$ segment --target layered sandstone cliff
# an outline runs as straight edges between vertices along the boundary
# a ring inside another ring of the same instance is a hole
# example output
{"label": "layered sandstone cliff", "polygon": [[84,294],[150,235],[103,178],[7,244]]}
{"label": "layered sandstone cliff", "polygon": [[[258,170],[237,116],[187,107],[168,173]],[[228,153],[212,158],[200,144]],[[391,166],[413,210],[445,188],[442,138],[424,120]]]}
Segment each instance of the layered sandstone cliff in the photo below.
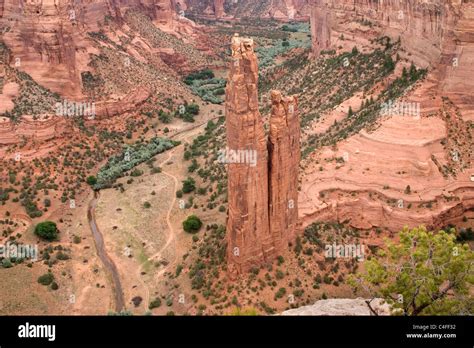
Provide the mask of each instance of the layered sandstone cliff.
{"label": "layered sandstone cliff", "polygon": [[59,117],[52,115],[43,115],[39,116],[23,116],[19,123],[14,123],[9,119],[4,117],[0,117],[0,158],[5,159],[10,158],[14,158],[16,153],[8,152],[8,145],[17,145],[23,140],[27,138],[31,140],[31,145],[22,149],[22,154],[23,158],[32,158],[40,154],[46,153],[60,142],[71,135],[73,130],[72,123],[63,117]]}
{"label": "layered sandstone cliff", "polygon": [[[318,56],[321,51],[337,45],[339,37],[344,36],[346,40],[353,40],[355,43],[384,35],[388,36],[395,40],[399,38],[406,53],[405,57],[414,62],[417,66],[430,67],[431,77],[435,79],[439,92],[456,99],[457,104],[473,117],[474,113],[470,107],[462,107],[467,104],[472,104],[474,96],[474,79],[469,77],[474,75],[472,68],[472,62],[474,55],[474,3],[457,0],[415,0],[411,1],[401,0],[376,1],[360,0],[311,0],[311,14],[313,49],[314,54]],[[355,26],[363,21],[371,26]]]}
{"label": "layered sandstone cliff", "polygon": [[0,30],[4,31],[0,41],[4,42],[11,52],[12,62],[18,69],[27,72],[35,81],[51,90],[69,98],[82,98],[82,87],[81,72],[89,70],[90,53],[98,54],[88,36],[88,32],[97,32],[102,28],[105,18],[113,18],[120,24],[126,11],[130,9],[139,9],[153,19],[154,23],[164,30],[179,32],[175,0],[95,0],[79,3],[68,0],[55,1],[51,0],[33,1],[3,0],[0,3]]}
{"label": "layered sandstone cliff", "polygon": [[265,0],[261,1],[245,0],[236,1],[232,0],[183,0],[186,4],[187,11],[198,17],[214,18],[218,19],[225,18],[233,19],[250,18],[272,19],[286,21],[307,19],[309,16],[309,0],[279,0],[269,1]]}
{"label": "layered sandstone cliff", "polygon": [[[252,267],[261,265],[273,259],[288,247],[288,243],[294,239],[298,214],[297,199],[298,170],[300,157],[299,130],[299,121],[296,98],[292,97],[283,98],[277,90],[272,93],[273,108],[270,124],[270,135],[268,141],[268,147],[262,120],[258,106],[258,67],[253,40],[235,36],[232,41],[232,60],[228,84],[226,90],[226,125],[228,150],[246,154],[228,164],[228,197],[229,209],[227,225],[227,239],[228,265],[231,276],[247,271]],[[255,158],[255,162],[245,161],[249,158]]]}
{"label": "layered sandstone cliff", "polygon": [[317,58],[321,53],[321,51],[329,49],[331,42],[331,27],[330,14],[325,1],[323,0],[314,0],[313,6],[311,8],[310,15],[311,27],[312,41],[313,53]]}
{"label": "layered sandstone cliff", "polygon": [[[422,224],[434,229],[442,228],[449,223],[460,225],[464,216],[473,210],[474,186],[469,176],[474,172],[473,147],[473,129],[468,123],[474,121],[474,71],[471,66],[474,56],[474,3],[454,0],[415,0],[411,1],[389,0],[312,0],[312,13],[313,53],[317,56],[323,50],[330,48],[341,52],[350,50],[355,46],[363,52],[374,50],[371,40],[387,35],[394,43],[400,39],[401,50],[394,76],[400,76],[403,65],[407,70],[411,63],[428,70],[427,77],[405,93],[402,99],[419,105],[421,118],[415,119],[409,116],[381,117],[375,130],[365,130],[340,142],[333,148],[325,147],[310,157],[302,184],[299,206],[303,224],[319,221],[350,221],[351,226],[362,229],[380,228],[395,232],[406,226],[413,227]],[[326,131],[324,126],[338,117],[336,109],[323,116],[308,132],[315,134]],[[461,139],[456,146],[462,158],[458,162],[452,159],[452,139]],[[464,164],[455,177],[445,177],[443,167],[458,168],[460,163]],[[356,96],[343,103],[357,109],[362,101]],[[346,158],[343,163],[327,164],[327,160],[338,156]],[[338,121],[346,116],[346,108]],[[310,163],[325,163],[321,167]],[[401,204],[386,204],[391,201]]]}

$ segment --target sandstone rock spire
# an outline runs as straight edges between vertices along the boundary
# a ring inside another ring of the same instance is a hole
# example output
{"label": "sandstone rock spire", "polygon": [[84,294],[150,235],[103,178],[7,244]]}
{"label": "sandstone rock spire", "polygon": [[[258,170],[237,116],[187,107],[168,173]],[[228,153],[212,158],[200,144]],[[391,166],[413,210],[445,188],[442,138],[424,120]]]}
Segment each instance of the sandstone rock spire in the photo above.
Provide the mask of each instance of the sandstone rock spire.
{"label": "sandstone rock spire", "polygon": [[297,205],[298,197],[298,171],[300,159],[300,122],[297,107],[297,98],[293,96],[291,97],[283,97],[279,91],[271,91],[272,109],[270,121],[270,132],[268,144],[269,154],[269,223],[275,249],[282,252],[288,245],[288,243],[295,239],[296,225],[298,217],[298,209]]}
{"label": "sandstone rock spire", "polygon": [[[238,152],[253,152],[255,156],[233,156],[228,166],[228,197],[229,209],[227,225],[227,249],[229,273],[231,277],[271,261],[288,248],[288,243],[294,239],[298,215],[297,204],[298,171],[300,158],[300,128],[297,110],[297,101],[295,97],[282,97],[280,92],[272,91],[272,114],[270,124],[270,138],[266,139],[263,123],[258,107],[258,69],[253,40],[236,36],[232,39],[232,60],[228,84],[226,90],[226,111],[227,151]],[[241,160],[250,157],[257,158],[255,164]]]}
{"label": "sandstone rock spire", "polygon": [[234,36],[232,40],[232,60],[228,84],[226,90],[226,115],[227,147],[228,151],[244,151],[256,158],[256,163],[228,163],[228,195],[229,209],[227,225],[227,246],[229,274],[242,273],[254,266],[263,264],[269,257],[274,256],[274,250],[269,230],[268,217],[268,162],[267,145],[261,116],[258,109],[258,71],[257,58],[253,48],[253,40]]}

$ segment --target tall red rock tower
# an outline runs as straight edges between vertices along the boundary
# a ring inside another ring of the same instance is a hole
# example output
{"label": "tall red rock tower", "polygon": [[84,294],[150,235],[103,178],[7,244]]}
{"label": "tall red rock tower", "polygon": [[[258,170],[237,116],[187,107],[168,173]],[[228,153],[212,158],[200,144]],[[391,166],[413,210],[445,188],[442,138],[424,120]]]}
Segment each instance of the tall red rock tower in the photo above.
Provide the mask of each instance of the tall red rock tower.
{"label": "tall red rock tower", "polygon": [[232,60],[229,79],[226,89],[226,104],[227,152],[232,155],[228,157],[228,199],[229,209],[227,225],[227,250],[229,273],[231,277],[271,261],[288,247],[288,243],[294,239],[298,214],[297,204],[298,194],[298,172],[300,157],[300,129],[296,97],[282,97],[280,92],[272,91],[272,114],[270,124],[270,135],[267,141],[261,116],[258,107],[258,69],[253,40],[234,36],[232,43]]}
{"label": "tall red rock tower", "polygon": [[327,5],[326,0],[312,0],[311,12],[310,14],[311,30],[313,53],[317,58],[321,53],[321,51],[326,50],[330,47],[331,43],[331,27],[330,14]]}
{"label": "tall red rock tower", "polygon": [[270,130],[268,146],[269,152],[269,223],[274,245],[276,250],[281,251],[287,247],[289,242],[295,240],[296,227],[298,216],[298,171],[300,159],[300,124],[297,101],[297,97],[283,97],[279,91],[271,91],[272,109],[270,123]]}
{"label": "tall red rock tower", "polygon": [[[258,67],[253,40],[234,36],[232,40],[232,60],[229,78],[226,90],[226,111],[227,151],[231,153],[239,153],[243,156],[229,156],[228,167],[228,199],[229,209],[227,225],[228,257],[228,265],[230,274],[240,273],[265,262],[275,254],[268,222],[268,162],[267,143],[262,119],[258,107]],[[255,159],[254,163],[248,159]]]}

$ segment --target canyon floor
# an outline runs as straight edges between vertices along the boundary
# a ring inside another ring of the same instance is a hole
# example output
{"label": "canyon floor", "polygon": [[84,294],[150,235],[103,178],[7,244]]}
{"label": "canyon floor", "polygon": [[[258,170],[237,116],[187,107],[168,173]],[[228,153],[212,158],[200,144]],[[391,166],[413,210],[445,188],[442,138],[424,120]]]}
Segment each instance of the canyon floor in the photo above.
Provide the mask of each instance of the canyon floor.
{"label": "canyon floor", "polygon": [[[359,23],[337,34],[336,49],[316,59],[312,56],[309,22],[286,24],[269,20],[252,20],[235,23],[200,21],[196,36],[171,35],[138,12],[130,11],[122,28],[112,23],[99,31],[90,31],[85,53],[93,55],[89,88],[83,95],[104,97],[97,104],[97,119],[84,121],[43,115],[51,114],[51,106],[27,104],[29,94],[40,93],[53,102],[60,100],[45,75],[29,77],[3,60],[0,92],[0,148],[1,160],[0,203],[0,244],[9,241],[39,245],[41,252],[38,262],[23,261],[0,270],[0,281],[10,286],[0,288],[0,315],[36,314],[111,315],[225,315],[248,312],[268,316],[330,298],[354,299],[367,294],[354,292],[347,282],[348,275],[364,270],[364,261],[385,247],[386,239],[397,242],[399,230],[425,225],[434,230],[453,227],[462,232],[474,229],[474,113],[465,112],[438,93],[425,67],[412,67],[412,61],[400,44],[383,37],[349,39],[353,33],[369,30]],[[230,279],[225,268],[225,229],[227,214],[227,179],[225,166],[217,161],[217,152],[226,147],[223,91],[228,72],[228,44],[235,32],[255,39],[260,66],[260,112],[266,122],[270,114],[269,91],[276,88],[299,97],[302,126],[302,159],[299,170],[299,239],[275,260],[236,279]],[[93,189],[86,182],[89,175],[97,175],[113,156],[124,157],[124,147],[146,144],[156,136],[176,141],[174,146],[127,170],[99,192],[93,218],[104,240],[104,251],[117,270],[107,267],[98,255],[97,239],[91,230],[89,206],[95,198]],[[366,246],[364,260],[324,258],[324,245],[335,243]],[[419,118],[411,115],[379,117],[380,106],[391,98],[422,105]],[[45,242],[34,235],[35,224],[48,220],[56,223],[60,232],[57,241]],[[189,215],[197,215],[204,225],[194,235],[183,231],[183,222]],[[41,285],[37,278],[51,271],[58,288]],[[117,276],[124,301],[123,308],[117,308],[117,285],[113,278]],[[192,77],[190,85],[185,80],[210,68],[212,79]],[[122,53],[131,57],[131,70],[122,67]],[[195,188],[185,193],[183,182],[192,180]],[[0,54],[5,57],[10,54],[2,44]],[[412,79],[404,78],[405,71],[412,71]],[[4,41],[14,40],[14,31]],[[193,114],[191,106],[198,106],[199,111]]]}

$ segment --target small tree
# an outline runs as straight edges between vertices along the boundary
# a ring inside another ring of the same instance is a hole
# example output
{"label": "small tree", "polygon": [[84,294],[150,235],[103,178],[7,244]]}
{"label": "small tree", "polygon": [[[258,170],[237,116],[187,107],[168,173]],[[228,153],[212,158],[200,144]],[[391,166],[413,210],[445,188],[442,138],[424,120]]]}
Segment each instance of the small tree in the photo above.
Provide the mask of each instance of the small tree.
{"label": "small tree", "polygon": [[86,181],[88,185],[89,184],[91,186],[93,186],[97,184],[97,178],[94,176],[89,176]]}
{"label": "small tree", "polygon": [[183,228],[186,232],[191,233],[193,234],[198,232],[202,226],[202,223],[200,219],[195,215],[190,215],[183,223]]}
{"label": "small tree", "polygon": [[157,297],[158,298],[155,298],[151,303],[150,301],[149,308],[151,310],[155,308],[157,308],[161,306],[161,299]]}
{"label": "small tree", "polygon": [[402,78],[407,79],[408,77],[408,72],[406,68],[407,67],[403,67],[402,76]]}
{"label": "small tree", "polygon": [[411,194],[411,189],[410,185],[407,185],[405,190],[405,194]]}
{"label": "small tree", "polygon": [[391,56],[389,56],[385,59],[384,66],[386,69],[387,70],[391,72],[392,71],[395,69],[395,64]]}
{"label": "small tree", "polygon": [[182,192],[185,193],[189,193],[195,190],[196,188],[195,184],[195,180],[193,178],[189,177],[184,181],[183,182]]}
{"label": "small tree", "polygon": [[41,238],[49,241],[53,241],[57,239],[58,235],[58,231],[59,232],[57,228],[56,223],[50,221],[46,221],[44,222],[38,223],[35,228],[35,229],[34,233]]}
{"label": "small tree", "polygon": [[469,294],[470,287],[474,282],[474,254],[467,244],[461,245],[456,242],[453,229],[450,234],[443,231],[438,233],[428,232],[423,226],[412,230],[405,228],[400,234],[400,244],[388,243],[387,251],[379,251],[378,255],[367,261],[365,265],[365,273],[350,277],[350,283],[355,290],[362,289],[368,292],[374,297],[383,297],[392,307],[394,312],[412,316],[423,315],[448,315],[473,314],[474,304]]}
{"label": "small tree", "polygon": [[193,103],[193,104],[186,105],[185,110],[186,108],[186,112],[191,114],[194,115],[198,115],[200,111],[200,109],[199,105]]}
{"label": "small tree", "polygon": [[54,277],[52,273],[49,272],[44,274],[38,278],[38,283],[39,283],[46,286],[51,284],[54,280]]}
{"label": "small tree", "polygon": [[410,67],[410,72],[409,70],[410,77],[412,81],[416,81],[418,77],[417,70],[417,69],[413,62]]}

